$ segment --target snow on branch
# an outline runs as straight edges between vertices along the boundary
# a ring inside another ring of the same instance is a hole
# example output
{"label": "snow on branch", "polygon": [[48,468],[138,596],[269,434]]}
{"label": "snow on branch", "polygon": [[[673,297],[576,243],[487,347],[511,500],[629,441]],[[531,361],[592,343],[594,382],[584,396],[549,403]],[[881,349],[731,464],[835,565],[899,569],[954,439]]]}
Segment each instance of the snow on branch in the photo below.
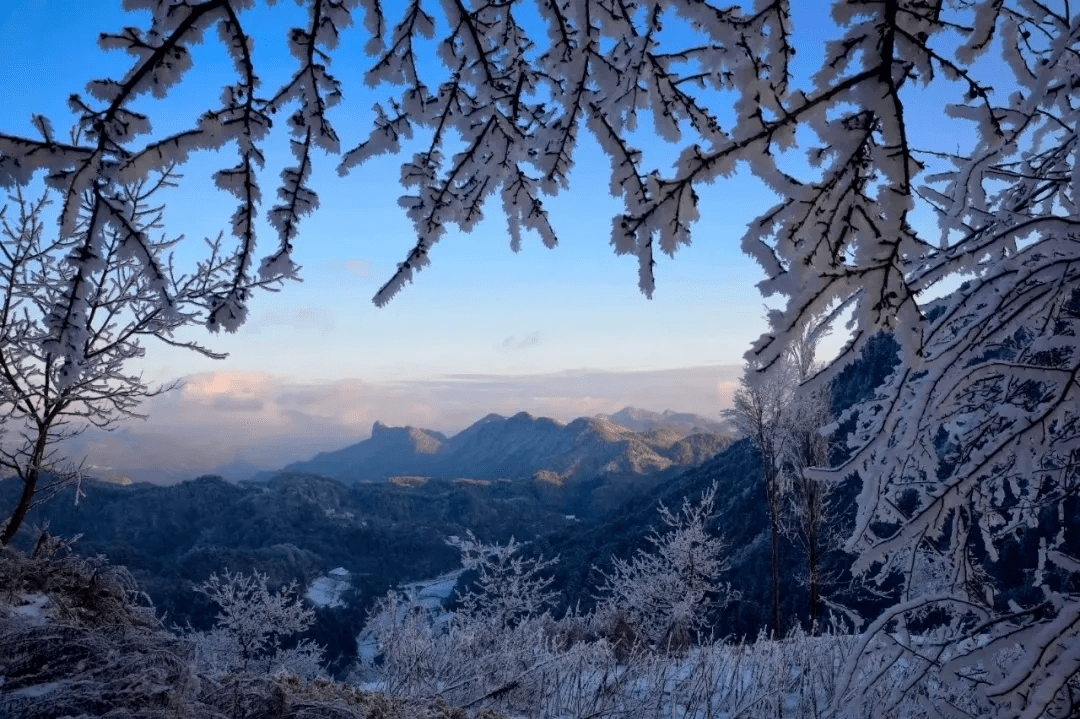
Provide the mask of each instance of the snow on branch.
{"label": "snow on branch", "polygon": [[[435,247],[453,227],[468,232],[494,207],[507,218],[510,246],[517,250],[527,229],[553,247],[558,237],[545,200],[568,189],[583,132],[592,134],[611,161],[609,190],[622,204],[609,238],[615,252],[637,257],[641,291],[654,292],[656,251],[672,254],[701,234],[701,186],[748,172],[778,196],[746,229],[741,245],[766,272],[760,290],[775,301],[768,330],[746,355],[755,372],[770,373],[819,319],[848,338],[840,360],[820,372],[813,385],[821,388],[882,329],[894,334],[902,362],[874,396],[839,419],[854,424],[848,461],[819,476],[858,474],[863,484],[851,548],[862,553],[858,568],[883,585],[899,575],[906,601],[923,593],[950,597],[940,605],[964,627],[969,606],[1015,622],[990,623],[995,640],[1039,625],[1070,614],[1078,601],[1075,536],[1047,517],[1074,515],[1080,438],[1078,225],[1080,21],[1065,0],[933,3],[922,0],[832,0],[831,23],[814,26],[826,37],[799,33],[789,0],[733,4],[648,0],[380,2],[376,0],[299,0],[308,13],[302,27],[284,29],[295,65],[281,84],[263,89],[245,18],[251,0],[137,0],[126,6],[150,11],[149,25],[103,35],[102,46],[127,51],[132,63],[120,77],[97,79],[69,103],[78,119],[63,143],[43,117],[34,121],[34,138],[0,132],[0,184],[12,191],[41,175],[60,198],[58,244],[67,259],[50,265],[49,291],[35,297],[35,321],[10,324],[28,333],[25,361],[48,359],[33,371],[66,389],[88,382],[96,279],[118,249],[155,293],[139,297],[150,318],[137,332],[150,332],[173,311],[231,332],[243,324],[254,291],[298,271],[291,257],[305,217],[319,205],[310,177],[321,154],[336,156],[340,173],[359,171],[375,155],[401,152],[402,206],[416,231],[402,262],[373,300],[383,306],[429,262]],[[208,244],[212,281],[172,278],[171,267],[123,222],[123,191],[204,149],[237,151],[212,180],[237,199],[229,239]],[[168,96],[192,67],[192,47],[215,32],[232,60],[234,73],[187,128],[163,138],[136,99]],[[371,131],[350,146],[333,124],[348,91],[329,70],[348,32],[360,33],[370,58],[365,79],[377,102]],[[1023,712],[1037,714],[1061,699],[1073,659],[1064,653],[983,700],[1006,708],[1025,691]],[[260,256],[257,243],[264,147],[279,113],[293,153],[268,216],[277,247]],[[1001,556],[1022,552],[1029,594],[1019,598],[995,589]],[[791,66],[801,42],[825,48],[821,63],[804,76]],[[656,166],[643,136],[673,146],[674,166]],[[930,112],[941,132],[914,133],[917,117]],[[912,604],[896,620],[925,619],[925,605]],[[1045,599],[1048,618],[1035,620],[1031,608]],[[943,652],[977,638],[956,634]]]}

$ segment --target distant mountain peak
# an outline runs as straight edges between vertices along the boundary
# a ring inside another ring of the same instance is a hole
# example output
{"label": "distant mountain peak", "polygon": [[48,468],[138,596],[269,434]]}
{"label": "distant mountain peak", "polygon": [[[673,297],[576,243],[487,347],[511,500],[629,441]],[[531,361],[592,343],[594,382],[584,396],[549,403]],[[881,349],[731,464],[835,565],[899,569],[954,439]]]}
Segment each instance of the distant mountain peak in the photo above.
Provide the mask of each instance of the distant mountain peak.
{"label": "distant mountain peak", "polygon": [[656,412],[631,406],[627,406],[612,415],[616,417],[637,418],[653,417],[657,415]]}
{"label": "distant mountain peak", "polygon": [[727,433],[729,427],[723,422],[692,413],[678,412],[667,409],[661,412],[628,406],[610,415],[602,414],[596,416],[634,431],[645,432],[655,429],[670,429],[679,430],[689,433]]}
{"label": "distant mountain peak", "polygon": [[[660,413],[628,407],[613,416],[578,417],[568,424],[522,411],[507,417],[492,412],[450,438],[436,431],[412,427],[394,427],[375,421],[370,438],[338,451],[321,453],[311,460],[288,465],[286,471],[315,473],[347,480],[384,480],[399,476],[489,479],[528,479],[540,472],[550,472],[570,481],[592,479],[603,475],[642,476],[692,466],[723,448],[728,440],[717,423],[695,415],[670,412]],[[702,441],[686,444],[685,438],[700,433]]]}

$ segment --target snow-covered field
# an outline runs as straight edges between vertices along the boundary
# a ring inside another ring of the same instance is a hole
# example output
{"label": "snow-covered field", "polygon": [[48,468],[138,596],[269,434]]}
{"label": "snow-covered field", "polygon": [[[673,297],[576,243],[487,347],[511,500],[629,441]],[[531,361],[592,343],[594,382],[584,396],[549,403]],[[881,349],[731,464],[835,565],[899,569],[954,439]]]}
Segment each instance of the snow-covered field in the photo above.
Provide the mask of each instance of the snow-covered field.
{"label": "snow-covered field", "polygon": [[340,567],[330,571],[327,575],[318,577],[312,582],[305,595],[316,607],[337,607],[344,606],[343,595],[352,586],[349,578],[350,574],[346,569]]}

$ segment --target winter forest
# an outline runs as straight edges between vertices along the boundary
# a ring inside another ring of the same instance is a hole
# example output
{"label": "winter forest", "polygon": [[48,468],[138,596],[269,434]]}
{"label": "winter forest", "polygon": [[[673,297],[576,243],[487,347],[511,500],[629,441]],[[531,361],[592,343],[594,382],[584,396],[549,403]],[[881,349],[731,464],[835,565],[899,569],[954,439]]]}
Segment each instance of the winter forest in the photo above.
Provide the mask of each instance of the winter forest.
{"label": "winter forest", "polygon": [[[35,115],[34,134],[0,131],[0,476],[16,478],[17,497],[0,510],[0,714],[18,717],[994,717],[1064,717],[1080,715],[1080,202],[1074,194],[1080,175],[1080,18],[1069,0],[829,0],[827,34],[808,33],[792,18],[804,0],[757,0],[728,5],[701,0],[300,0],[306,24],[280,27],[295,62],[288,77],[268,83],[253,51],[266,27],[248,25],[255,0],[123,0],[133,26],[101,29],[100,48],[126,57],[123,75],[92,79],[68,104],[78,120],[69,128]],[[597,568],[599,579],[589,605],[565,606],[552,580],[561,558],[466,534],[449,540],[461,570],[433,585],[405,584],[372,601],[353,667],[329,676],[318,643],[298,638],[315,621],[301,589],[250,571],[214,574],[196,589],[218,612],[214,629],[168,627],[124,567],[71,552],[73,538],[35,533],[25,551],[13,547],[33,507],[80,484],[85,473],[57,448],[68,436],[137,416],[141,402],[171,388],[146,382],[134,364],[153,340],[213,357],[215,332],[236,332],[267,291],[288,292],[299,271],[292,255],[320,202],[309,181],[316,163],[333,164],[345,183],[381,155],[400,156],[401,207],[416,231],[411,246],[372,300],[380,308],[425,279],[433,248],[452,231],[469,231],[486,216],[504,217],[512,250],[535,238],[559,251],[545,199],[607,189],[621,204],[607,239],[615,253],[636,258],[641,293],[659,291],[656,260],[710,236],[699,216],[699,190],[754,179],[773,194],[742,234],[742,250],[761,264],[769,330],[745,351],[746,373],[727,417],[751,448],[767,506],[772,602],[756,636],[724,636],[715,621],[740,594],[729,571],[743,549],[713,519],[725,491],[715,483],[694,496],[651,504],[653,525],[638,547]],[[170,224],[167,197],[192,157],[202,153],[220,164],[197,192],[227,194],[236,207],[215,239],[185,239]],[[185,126],[169,102],[184,90],[199,45],[224,46],[233,65]],[[810,603],[800,621],[781,615],[780,540],[798,548]],[[611,161],[607,188],[572,186],[568,179],[586,135]],[[884,379],[847,401],[838,401],[846,371],[888,346]],[[822,555],[846,552],[845,582],[874,600],[846,608]],[[357,106],[334,66],[360,62],[376,105]],[[271,178],[264,155],[278,145],[291,152],[291,166]],[[338,135],[345,115],[372,118],[362,137]],[[841,340],[835,357],[818,351],[825,336]],[[836,493],[852,499],[841,522]]]}

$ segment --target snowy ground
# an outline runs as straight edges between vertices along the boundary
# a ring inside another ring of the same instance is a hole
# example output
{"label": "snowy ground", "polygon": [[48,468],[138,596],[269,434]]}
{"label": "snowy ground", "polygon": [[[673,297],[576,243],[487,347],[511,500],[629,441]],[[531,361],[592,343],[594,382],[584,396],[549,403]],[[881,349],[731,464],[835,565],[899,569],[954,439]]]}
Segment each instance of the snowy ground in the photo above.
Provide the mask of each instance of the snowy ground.
{"label": "snowy ground", "polygon": [[316,578],[306,592],[307,598],[315,605],[319,607],[339,607],[344,606],[343,596],[346,591],[351,588],[350,573],[342,567],[330,571],[328,575]]}

